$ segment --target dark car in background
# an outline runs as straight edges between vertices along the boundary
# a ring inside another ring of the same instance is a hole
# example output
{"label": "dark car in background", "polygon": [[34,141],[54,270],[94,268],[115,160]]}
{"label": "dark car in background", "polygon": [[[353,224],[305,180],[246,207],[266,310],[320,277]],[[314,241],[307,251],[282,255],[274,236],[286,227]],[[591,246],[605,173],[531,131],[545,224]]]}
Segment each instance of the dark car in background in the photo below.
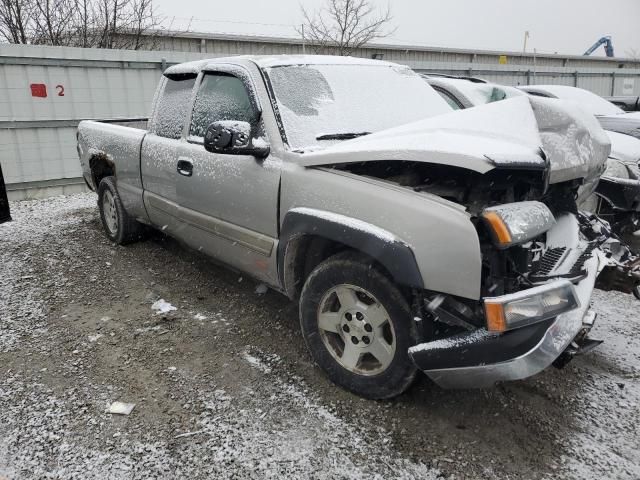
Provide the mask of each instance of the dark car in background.
{"label": "dark car in background", "polygon": [[612,96],[610,97],[602,97],[608,101],[628,112],[640,111],[640,96]]}
{"label": "dark car in background", "polygon": [[8,199],[6,191],[6,187],[4,181],[1,165],[0,166],[0,224],[11,220],[9,205]]}

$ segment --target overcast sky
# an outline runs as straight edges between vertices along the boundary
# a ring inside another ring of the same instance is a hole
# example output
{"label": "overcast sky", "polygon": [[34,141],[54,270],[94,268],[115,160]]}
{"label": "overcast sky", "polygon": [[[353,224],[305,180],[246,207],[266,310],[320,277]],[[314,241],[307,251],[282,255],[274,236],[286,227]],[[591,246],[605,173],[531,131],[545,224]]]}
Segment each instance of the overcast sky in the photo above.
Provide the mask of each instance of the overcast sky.
{"label": "overcast sky", "polygon": [[[640,52],[640,0],[398,0],[390,2],[394,17],[392,25],[398,28],[393,36],[381,42],[512,51],[522,51],[524,32],[530,31],[527,51],[536,50],[547,53],[581,54],[603,35],[612,35],[617,57],[626,56],[632,48]],[[191,31],[237,33],[282,36],[295,36],[294,25],[301,24],[300,3],[311,9],[321,6],[325,0],[233,0],[225,2],[217,0],[155,0],[158,12],[173,21],[173,27],[185,29],[189,22]],[[382,0],[371,0],[383,9],[389,2]],[[596,54],[605,55],[601,46]]]}

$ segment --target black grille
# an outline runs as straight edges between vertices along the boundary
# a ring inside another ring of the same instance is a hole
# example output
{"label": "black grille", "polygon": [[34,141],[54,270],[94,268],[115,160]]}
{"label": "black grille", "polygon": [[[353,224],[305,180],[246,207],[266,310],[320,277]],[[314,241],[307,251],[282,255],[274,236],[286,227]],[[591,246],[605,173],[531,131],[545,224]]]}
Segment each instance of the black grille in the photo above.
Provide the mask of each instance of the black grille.
{"label": "black grille", "polygon": [[547,275],[554,269],[558,262],[561,258],[566,250],[566,247],[559,247],[555,248],[549,248],[543,255],[539,261],[536,270],[531,274],[538,276],[543,276]]}
{"label": "black grille", "polygon": [[584,263],[592,257],[593,251],[595,248],[595,244],[591,243],[587,248],[580,256],[576,261],[570,270],[569,275],[574,276],[580,275],[583,271]]}

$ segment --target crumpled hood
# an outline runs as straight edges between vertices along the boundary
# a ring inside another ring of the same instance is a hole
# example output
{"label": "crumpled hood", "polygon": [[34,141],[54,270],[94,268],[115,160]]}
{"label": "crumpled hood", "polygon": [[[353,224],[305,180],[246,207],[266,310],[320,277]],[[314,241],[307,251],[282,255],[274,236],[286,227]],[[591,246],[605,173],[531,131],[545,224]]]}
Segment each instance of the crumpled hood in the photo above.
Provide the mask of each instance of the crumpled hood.
{"label": "crumpled hood", "polygon": [[[460,110],[378,132],[334,145],[325,149],[302,154],[298,163],[304,166],[316,166],[386,160],[399,160],[451,165],[484,173],[498,166],[507,167],[544,168],[546,163],[542,151],[546,152],[551,164],[551,182],[555,183],[569,179],[587,177],[595,171],[599,174],[609,152],[609,140],[594,118],[581,119],[586,116],[581,112],[577,116],[562,107],[563,102],[554,100],[555,105],[549,105],[542,99],[523,96],[464,110]],[[540,105],[532,108],[534,101]]]}
{"label": "crumpled hood", "polygon": [[536,118],[543,148],[550,161],[551,168],[550,183],[557,183],[578,178],[585,178],[585,183],[592,182],[599,178],[611,149],[611,141],[594,116],[586,112],[573,102],[540,97],[528,97]]}

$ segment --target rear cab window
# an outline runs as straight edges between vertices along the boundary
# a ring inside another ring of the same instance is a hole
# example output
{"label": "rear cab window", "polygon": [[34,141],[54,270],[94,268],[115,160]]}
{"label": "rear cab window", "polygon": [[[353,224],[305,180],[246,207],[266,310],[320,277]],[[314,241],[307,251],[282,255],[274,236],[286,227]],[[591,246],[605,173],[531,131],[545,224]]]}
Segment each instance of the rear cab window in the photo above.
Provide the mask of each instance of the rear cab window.
{"label": "rear cab window", "polygon": [[197,76],[193,74],[166,78],[164,87],[156,105],[153,120],[150,131],[159,136],[172,139],[177,139],[181,138],[188,111],[191,101],[191,97]]}

